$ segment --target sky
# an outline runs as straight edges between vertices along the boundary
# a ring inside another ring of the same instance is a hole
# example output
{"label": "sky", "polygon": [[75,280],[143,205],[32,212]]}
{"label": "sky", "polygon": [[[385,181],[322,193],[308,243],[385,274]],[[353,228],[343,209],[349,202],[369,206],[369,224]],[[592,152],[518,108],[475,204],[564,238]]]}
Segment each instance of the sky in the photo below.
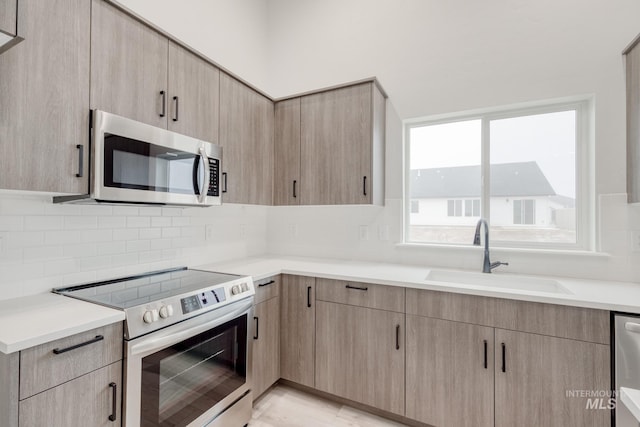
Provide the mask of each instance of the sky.
{"label": "sky", "polygon": [[[490,121],[490,158],[492,164],[519,162],[536,161],[557,194],[575,198],[576,188],[576,114],[574,110],[495,120]],[[480,119],[412,128],[410,135],[411,169],[479,165],[481,160],[481,143],[482,125]]]}

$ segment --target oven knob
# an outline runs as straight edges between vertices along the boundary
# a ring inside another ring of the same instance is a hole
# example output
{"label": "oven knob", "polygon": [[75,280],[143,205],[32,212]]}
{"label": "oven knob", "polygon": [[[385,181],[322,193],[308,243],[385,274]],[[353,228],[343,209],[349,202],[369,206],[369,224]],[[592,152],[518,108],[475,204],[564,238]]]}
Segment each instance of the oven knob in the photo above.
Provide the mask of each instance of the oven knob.
{"label": "oven knob", "polygon": [[154,317],[152,311],[148,310],[143,315],[143,319],[144,323],[150,324],[151,323],[154,321]]}
{"label": "oven knob", "polygon": [[173,314],[173,309],[172,305],[165,305],[167,306],[162,306],[159,310],[159,316],[164,319],[165,318],[171,317]]}
{"label": "oven knob", "polygon": [[245,282],[244,282],[241,284],[242,292],[248,291],[249,289],[248,284]]}
{"label": "oven knob", "polygon": [[237,285],[233,285],[231,289],[231,294],[233,295],[237,295],[242,292],[240,286]]}

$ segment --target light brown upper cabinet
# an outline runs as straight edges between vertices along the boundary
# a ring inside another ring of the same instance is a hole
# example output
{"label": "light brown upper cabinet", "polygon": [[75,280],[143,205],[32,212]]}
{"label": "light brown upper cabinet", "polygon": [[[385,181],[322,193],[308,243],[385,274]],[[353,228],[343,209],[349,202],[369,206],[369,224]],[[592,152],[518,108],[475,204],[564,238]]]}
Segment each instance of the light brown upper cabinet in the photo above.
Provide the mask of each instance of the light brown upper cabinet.
{"label": "light brown upper cabinet", "polygon": [[299,192],[300,178],[300,115],[301,101],[299,97],[275,103],[275,125],[274,142],[275,146],[274,183],[274,205],[300,205],[300,200]]}
{"label": "light brown upper cabinet", "polygon": [[223,148],[222,175],[223,202],[269,205],[273,204],[273,159],[274,155],[273,144],[274,117],[273,102],[242,83],[223,72],[220,77],[220,122],[219,143]]}
{"label": "light brown upper cabinet", "polygon": [[[307,205],[357,204],[373,204],[382,205],[384,201],[384,141],[385,99],[375,82],[364,83],[309,95],[301,97],[300,116],[300,169],[299,192],[300,204]],[[292,188],[294,183],[289,183],[287,187]]]}
{"label": "light brown upper cabinet", "polygon": [[634,42],[625,52],[626,66],[627,115],[627,186],[628,200],[631,204],[640,202],[640,35]]}
{"label": "light brown upper cabinet", "polygon": [[83,0],[20,0],[20,31],[25,40],[0,55],[0,188],[68,193],[86,193],[88,188],[86,164],[87,166],[89,124],[90,2]]}
{"label": "light brown upper cabinet", "polygon": [[17,0],[0,0],[0,32],[4,33],[11,36],[15,36],[17,33]]}
{"label": "light brown upper cabinet", "polygon": [[155,126],[168,129],[206,141],[218,142],[219,84],[220,73],[218,69],[139,21],[102,0],[93,0],[91,42],[92,51],[91,76],[91,108],[103,110]]}

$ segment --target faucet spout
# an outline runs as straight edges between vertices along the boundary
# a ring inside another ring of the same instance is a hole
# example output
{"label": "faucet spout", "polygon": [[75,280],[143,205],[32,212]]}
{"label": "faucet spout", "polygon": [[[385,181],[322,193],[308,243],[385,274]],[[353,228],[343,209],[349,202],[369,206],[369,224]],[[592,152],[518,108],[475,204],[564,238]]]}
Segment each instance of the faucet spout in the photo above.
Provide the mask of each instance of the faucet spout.
{"label": "faucet spout", "polygon": [[484,224],[484,253],[483,266],[482,273],[491,273],[493,269],[501,265],[508,265],[508,263],[498,262],[491,263],[490,259],[489,244],[489,227],[487,222],[485,219],[481,218],[477,223],[473,243],[473,245],[478,246],[481,244],[480,233],[482,227]]}

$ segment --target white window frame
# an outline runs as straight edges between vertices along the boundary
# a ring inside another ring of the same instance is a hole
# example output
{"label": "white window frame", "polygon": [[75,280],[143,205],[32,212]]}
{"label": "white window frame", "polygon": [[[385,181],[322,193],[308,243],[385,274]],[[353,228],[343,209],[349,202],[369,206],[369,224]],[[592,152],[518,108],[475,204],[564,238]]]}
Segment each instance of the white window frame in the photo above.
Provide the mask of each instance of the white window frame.
{"label": "white window frame", "polygon": [[489,221],[489,212],[490,188],[489,184],[490,164],[489,123],[494,120],[513,118],[522,116],[543,114],[574,110],[576,114],[576,178],[576,243],[508,241],[491,240],[492,247],[544,250],[561,250],[594,251],[596,247],[595,234],[595,198],[593,192],[595,187],[594,168],[594,114],[595,102],[592,96],[580,96],[487,109],[413,119],[404,121],[403,155],[404,188],[403,243],[413,245],[436,246],[455,246],[466,247],[472,244],[473,236],[470,236],[469,245],[433,242],[418,242],[408,240],[410,223],[409,210],[410,173],[411,145],[410,137],[411,129],[419,127],[473,120],[481,120],[481,182],[480,215]]}

